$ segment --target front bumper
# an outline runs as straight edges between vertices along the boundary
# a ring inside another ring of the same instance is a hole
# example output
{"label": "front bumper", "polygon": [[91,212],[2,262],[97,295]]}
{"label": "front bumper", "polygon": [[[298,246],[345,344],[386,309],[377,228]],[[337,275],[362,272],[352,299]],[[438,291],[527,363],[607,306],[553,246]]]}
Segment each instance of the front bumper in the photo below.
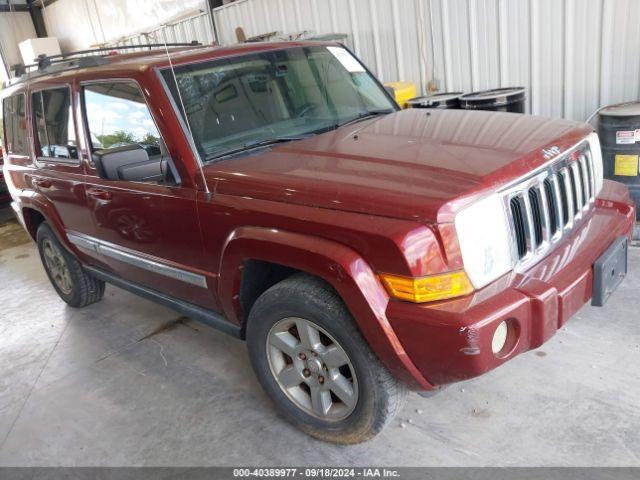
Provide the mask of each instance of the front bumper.
{"label": "front bumper", "polygon": [[[395,301],[389,303],[386,314],[393,329],[411,360],[421,373],[432,385],[437,386],[478,376],[500,365],[521,353],[540,346],[548,339],[591,298],[593,276],[592,265],[617,237],[623,235],[631,239],[635,220],[635,203],[631,200],[627,188],[615,182],[606,181],[595,206],[576,229],[562,241],[554,251],[525,273],[507,275],[481,290],[464,298],[421,305]],[[510,332],[505,349],[497,354],[493,353],[491,344],[495,328],[503,321],[508,321]]]}

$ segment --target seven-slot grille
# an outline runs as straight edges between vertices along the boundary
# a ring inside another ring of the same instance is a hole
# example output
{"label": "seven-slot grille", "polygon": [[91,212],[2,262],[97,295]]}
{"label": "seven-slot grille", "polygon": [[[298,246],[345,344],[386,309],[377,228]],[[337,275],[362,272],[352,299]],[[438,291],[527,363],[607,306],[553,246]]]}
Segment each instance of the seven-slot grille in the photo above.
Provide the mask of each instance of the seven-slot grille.
{"label": "seven-slot grille", "polygon": [[514,242],[514,252],[520,265],[530,262],[541,255],[554,243],[564,236],[593,204],[595,197],[595,181],[593,159],[587,144],[577,150],[561,157],[544,171],[510,189],[507,196]]}

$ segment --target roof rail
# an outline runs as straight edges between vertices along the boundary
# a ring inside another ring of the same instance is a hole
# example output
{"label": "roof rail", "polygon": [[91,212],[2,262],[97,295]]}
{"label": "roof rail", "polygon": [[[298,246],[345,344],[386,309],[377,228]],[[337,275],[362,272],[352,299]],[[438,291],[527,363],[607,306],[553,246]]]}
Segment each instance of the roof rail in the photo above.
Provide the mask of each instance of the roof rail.
{"label": "roof rail", "polygon": [[102,65],[108,62],[105,57],[110,56],[112,52],[133,49],[146,49],[172,47],[189,47],[193,48],[202,46],[203,45],[195,40],[188,43],[153,43],[119,46],[114,46],[75,51],[56,55],[39,55],[34,64],[17,64],[10,67],[16,79],[20,80],[37,77],[46,74],[58,72],[76,68],[83,68]]}
{"label": "roof rail", "polygon": [[81,55],[94,54],[102,52],[106,52],[107,54],[113,51],[140,48],[164,48],[165,46],[170,47],[195,47],[202,46],[202,44],[195,40],[190,42],[176,43],[157,43],[153,44],[149,43],[145,44],[128,45],[116,46],[102,47],[91,49],[75,51],[56,55],[46,56],[41,55],[33,61],[40,61],[41,57],[53,60],[66,58],[77,55]]}

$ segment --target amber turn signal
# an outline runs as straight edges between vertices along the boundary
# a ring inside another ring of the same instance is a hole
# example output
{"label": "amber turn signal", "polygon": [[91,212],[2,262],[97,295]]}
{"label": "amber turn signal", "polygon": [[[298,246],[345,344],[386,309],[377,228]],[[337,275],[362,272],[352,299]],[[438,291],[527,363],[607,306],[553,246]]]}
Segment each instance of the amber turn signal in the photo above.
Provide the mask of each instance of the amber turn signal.
{"label": "amber turn signal", "polygon": [[383,274],[379,275],[382,281],[391,296],[398,299],[410,301],[416,303],[421,303],[452,298],[465,295],[472,292],[473,288],[465,272],[463,270],[419,278],[414,278]]}

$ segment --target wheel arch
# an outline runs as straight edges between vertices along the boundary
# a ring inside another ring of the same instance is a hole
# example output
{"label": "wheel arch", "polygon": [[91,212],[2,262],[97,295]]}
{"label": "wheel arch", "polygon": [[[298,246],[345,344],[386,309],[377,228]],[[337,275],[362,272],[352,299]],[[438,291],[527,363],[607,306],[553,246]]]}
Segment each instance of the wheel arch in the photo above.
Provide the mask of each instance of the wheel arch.
{"label": "wheel arch", "polygon": [[22,209],[22,217],[24,221],[24,227],[27,232],[34,241],[38,240],[37,239],[37,233],[38,227],[43,223],[48,221],[43,214],[38,210],[30,207],[26,207]]}
{"label": "wheel arch", "polygon": [[350,312],[364,337],[389,370],[410,387],[421,390],[434,388],[420,373],[406,353],[386,317],[386,313],[389,297],[374,271],[355,251],[339,243],[316,237],[282,230],[257,227],[240,227],[228,237],[223,250],[219,271],[218,294],[223,311],[228,319],[240,325],[245,325],[248,313],[243,307],[242,287],[243,277],[250,262],[267,262],[293,272],[303,272],[320,278],[336,291]]}
{"label": "wheel arch", "polygon": [[37,231],[41,223],[45,222],[49,225],[60,242],[70,251],[74,251],[65,233],[64,225],[54,205],[45,196],[38,194],[34,194],[27,199],[29,200],[21,199],[19,203],[19,210],[22,217],[24,228],[34,241],[36,241]]}

